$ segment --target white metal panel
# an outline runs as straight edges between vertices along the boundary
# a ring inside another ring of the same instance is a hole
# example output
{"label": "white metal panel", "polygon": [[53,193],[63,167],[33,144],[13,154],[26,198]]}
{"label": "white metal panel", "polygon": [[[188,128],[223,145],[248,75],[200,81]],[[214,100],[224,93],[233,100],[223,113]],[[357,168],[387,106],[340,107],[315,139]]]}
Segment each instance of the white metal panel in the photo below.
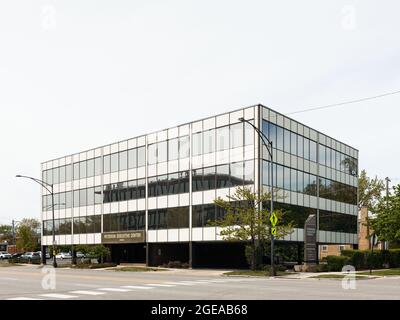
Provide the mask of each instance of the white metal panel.
{"label": "white metal panel", "polygon": [[168,173],[168,162],[162,162],[164,163],[159,163],[157,166],[157,171],[158,169],[157,174],[159,175],[163,175]]}
{"label": "white metal panel", "polygon": [[94,236],[94,240],[95,244],[100,244],[101,242],[101,233],[96,233]]}
{"label": "white metal panel", "polygon": [[148,240],[148,242],[153,242],[151,243],[157,242],[157,231],[155,230],[148,230],[147,234]]}
{"label": "white metal panel", "polygon": [[119,212],[127,212],[128,210],[128,202],[126,201],[122,201],[120,202],[119,203]]}
{"label": "white metal panel", "polygon": [[72,235],[66,235],[65,240],[66,244],[72,244]]}
{"label": "white metal panel", "polygon": [[186,158],[184,159],[180,159],[179,162],[179,170],[182,171],[189,170],[190,160],[190,158]]}
{"label": "white metal panel", "polygon": [[216,236],[215,227],[206,227],[204,228],[203,229],[203,241],[211,241],[216,240]]}
{"label": "white metal panel", "polygon": [[178,131],[178,127],[176,127],[168,129],[168,138],[170,139],[178,137],[179,133]]}
{"label": "white metal panel", "polygon": [[85,234],[80,234],[79,237],[79,243],[82,244],[87,244],[87,235]]}
{"label": "white metal panel", "polygon": [[208,190],[203,192],[203,203],[205,204],[209,203],[213,203],[213,202],[216,197],[215,190]]}
{"label": "white metal panel", "polygon": [[129,200],[128,203],[128,211],[137,211],[137,201],[135,200]]}
{"label": "white metal panel", "polygon": [[138,179],[145,178],[146,174],[145,170],[146,168],[144,165],[143,167],[139,167],[137,170],[137,177]]}
{"label": "white metal panel", "polygon": [[186,194],[180,194],[179,205],[180,206],[189,206],[189,193],[184,193]]}
{"label": "white metal panel", "polygon": [[111,183],[115,183],[119,182],[119,173],[117,172],[113,172],[112,174],[111,172],[110,181]]}
{"label": "white metal panel", "polygon": [[95,243],[94,239],[94,235],[92,232],[91,234],[87,234],[87,243],[89,244],[93,244]]}
{"label": "white metal panel", "polygon": [[155,165],[149,165],[148,168],[148,175],[149,177],[154,176],[158,175],[157,174],[157,165],[153,164]]}
{"label": "white metal panel", "polygon": [[140,210],[141,211],[146,209],[146,206],[145,199],[138,199],[137,202],[137,210]]}
{"label": "white metal panel", "polygon": [[168,232],[168,242],[178,242],[179,240],[179,229],[169,229]]}
{"label": "white metal panel", "polygon": [[192,205],[198,205],[203,203],[203,192],[199,191],[201,192],[193,192],[192,195]]}
{"label": "white metal panel", "polygon": [[157,242],[167,242],[168,240],[168,231],[166,230],[158,230],[157,233]]}
{"label": "white metal panel", "polygon": [[189,126],[188,124],[186,125],[179,126],[179,135],[180,137],[185,136],[189,134]]}
{"label": "white metal panel", "polygon": [[132,139],[128,140],[128,149],[131,149],[136,148],[137,144],[137,140],[135,139]]}
{"label": "white metal panel", "polygon": [[202,241],[203,239],[203,228],[192,228],[192,241]]}
{"label": "white metal panel", "polygon": [[78,233],[77,235],[73,235],[73,244],[80,244],[80,236]]}
{"label": "white metal panel", "polygon": [[200,154],[199,156],[193,156],[192,159],[192,168],[194,169],[198,168],[202,168],[203,166],[203,158]]}
{"label": "white metal panel", "polygon": [[229,125],[229,114],[222,114],[224,115],[217,116],[216,119],[216,126],[219,127]]}
{"label": "white metal panel", "polygon": [[148,198],[148,208],[149,210],[156,209],[157,207],[157,198],[155,197],[150,197],[152,198]]}
{"label": "white metal panel", "polygon": [[175,207],[179,206],[179,195],[169,195],[168,198],[168,207]]}
{"label": "white metal panel", "polygon": [[169,161],[168,164],[168,171],[169,173],[178,172],[179,170],[179,161],[177,160],[172,160],[174,161]]}
{"label": "white metal panel", "polygon": [[206,131],[204,130],[214,129],[215,127],[215,117],[213,117],[203,120],[203,130]]}
{"label": "white metal panel", "polygon": [[167,140],[167,138],[168,130],[162,130],[164,131],[159,131],[157,134],[157,140],[158,142]]}
{"label": "white metal panel", "polygon": [[128,180],[133,180],[137,178],[137,172],[136,168],[134,169],[129,169],[128,172]]}
{"label": "white metal panel", "polygon": [[119,174],[119,180],[120,182],[124,182],[128,180],[128,171],[126,170],[122,171],[120,171]]}
{"label": "white metal panel", "polygon": [[110,212],[113,213],[118,213],[119,211],[119,204],[118,202],[116,203],[111,203],[111,205]]}
{"label": "white metal panel", "polygon": [[179,229],[179,241],[182,242],[188,242],[189,240],[189,228],[181,228],[183,229]]}
{"label": "white metal panel", "polygon": [[86,214],[89,215],[94,215],[95,211],[95,210],[94,206],[87,206],[86,209]]}
{"label": "white metal panel", "polygon": [[192,124],[192,133],[195,133],[203,131],[202,125],[202,121],[198,121],[193,123]]}
{"label": "white metal panel", "polygon": [[157,207],[160,208],[167,208],[168,200],[168,196],[161,196],[157,198],[158,204],[157,202]]}

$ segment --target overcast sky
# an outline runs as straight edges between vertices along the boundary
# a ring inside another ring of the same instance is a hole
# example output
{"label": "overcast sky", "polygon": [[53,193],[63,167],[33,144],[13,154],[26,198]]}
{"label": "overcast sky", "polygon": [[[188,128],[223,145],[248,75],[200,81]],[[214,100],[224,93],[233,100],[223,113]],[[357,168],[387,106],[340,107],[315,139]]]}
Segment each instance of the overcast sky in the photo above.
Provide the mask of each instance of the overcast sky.
{"label": "overcast sky", "polygon": [[[242,107],[260,103],[284,113],[400,90],[400,5],[399,1],[350,0],[344,1],[248,1],[220,0],[216,1],[86,0],[45,1],[37,0],[2,0],[0,4],[0,136],[1,141],[0,180],[0,224],[25,217],[40,217],[40,188],[33,183],[13,178],[17,173],[40,177],[40,162]],[[398,166],[400,155],[399,141],[400,95],[393,95],[381,99],[324,110],[292,115],[298,120],[360,150],[360,166],[370,174],[393,178],[393,183],[400,183]]]}

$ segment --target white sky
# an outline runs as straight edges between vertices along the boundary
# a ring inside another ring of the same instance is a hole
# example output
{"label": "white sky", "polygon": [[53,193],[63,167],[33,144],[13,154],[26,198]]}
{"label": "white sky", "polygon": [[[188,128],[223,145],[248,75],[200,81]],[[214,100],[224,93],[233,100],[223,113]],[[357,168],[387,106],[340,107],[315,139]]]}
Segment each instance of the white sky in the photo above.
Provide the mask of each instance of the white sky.
{"label": "white sky", "polygon": [[[190,0],[172,1],[31,0],[2,0],[0,4],[0,120],[1,153],[0,164],[0,223],[10,223],[13,218],[40,217],[39,185],[15,178],[16,173],[40,177],[40,162],[241,107],[261,103],[284,113],[311,107],[371,96],[400,89],[400,18],[400,4],[397,0],[277,1]],[[380,99],[333,109],[294,115],[296,119],[360,150],[360,167],[367,169],[369,174],[399,179],[398,165],[400,156],[399,142],[400,94]]]}

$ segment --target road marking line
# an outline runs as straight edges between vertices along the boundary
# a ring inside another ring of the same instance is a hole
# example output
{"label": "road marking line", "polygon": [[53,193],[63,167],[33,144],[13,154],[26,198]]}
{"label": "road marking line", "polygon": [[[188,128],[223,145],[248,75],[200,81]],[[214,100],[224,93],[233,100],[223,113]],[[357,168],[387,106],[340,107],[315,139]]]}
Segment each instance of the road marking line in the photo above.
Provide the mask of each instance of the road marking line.
{"label": "road marking line", "polygon": [[174,282],[166,282],[166,284],[177,285],[181,285],[190,286],[194,285],[194,283],[190,283]]}
{"label": "road marking line", "polygon": [[5,300],[44,300],[42,299],[37,298],[23,297],[18,297],[14,298],[9,298]]}
{"label": "road marking line", "polygon": [[40,296],[46,297],[49,298],[66,299],[77,298],[77,296],[68,295],[64,294],[59,294],[53,293],[55,294],[41,294]]}
{"label": "road marking line", "polygon": [[153,287],[136,286],[122,286],[122,288],[133,289],[153,289]]}
{"label": "road marking line", "polygon": [[176,285],[166,284],[145,284],[147,285],[151,287],[151,286],[156,287],[173,287]]}
{"label": "road marking line", "polygon": [[8,277],[3,277],[0,279],[5,280],[19,281],[20,279]]}
{"label": "road marking line", "polygon": [[127,292],[131,291],[129,289],[113,288],[100,288],[96,290],[103,291],[118,292]]}
{"label": "road marking line", "polygon": [[104,292],[92,291],[79,290],[77,291],[71,291],[69,292],[73,294],[90,295],[100,295],[105,294]]}

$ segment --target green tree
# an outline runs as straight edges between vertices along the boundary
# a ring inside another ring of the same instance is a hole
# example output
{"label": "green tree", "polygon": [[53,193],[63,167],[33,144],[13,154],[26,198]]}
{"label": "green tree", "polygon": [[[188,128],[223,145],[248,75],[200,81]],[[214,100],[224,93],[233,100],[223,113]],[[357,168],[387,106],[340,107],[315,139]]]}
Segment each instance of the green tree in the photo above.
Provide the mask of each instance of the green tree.
{"label": "green tree", "polygon": [[99,262],[102,263],[104,262],[104,258],[110,255],[110,249],[107,247],[101,244],[99,245],[90,246],[88,253],[90,257],[96,258],[100,260]]}
{"label": "green tree", "polygon": [[385,185],[382,179],[379,179],[376,175],[374,179],[369,177],[368,178],[366,170],[362,170],[359,177],[359,184],[358,188],[359,192],[359,199],[358,206],[359,208],[363,207],[367,207],[369,211],[373,212],[375,211],[375,207],[378,202],[382,197],[382,193],[385,188]]}
{"label": "green tree", "polygon": [[40,249],[40,243],[39,245],[40,237],[40,224],[39,220],[35,219],[28,219],[24,218],[20,223],[16,230],[17,244],[17,249],[24,251],[36,251]]}
{"label": "green tree", "polygon": [[400,185],[394,186],[394,192],[387,197],[382,198],[377,204],[375,209],[375,213],[374,217],[368,219],[371,226],[380,241],[387,241],[399,244],[400,240]]}
{"label": "green tree", "polygon": [[[260,209],[262,203],[270,200],[271,193],[254,193],[249,187],[238,187],[233,195],[227,196],[228,200],[225,200],[219,197],[214,201],[217,206],[227,211],[222,219],[217,221],[213,224],[222,228],[220,234],[224,240],[233,241],[243,241],[251,243],[246,248],[246,256],[250,265],[252,270],[257,269],[260,258],[266,245],[271,239],[270,229],[269,212],[267,209]],[[276,226],[277,232],[276,238],[280,239],[293,231],[293,222],[283,223],[283,219],[284,212],[280,210],[273,210],[278,218],[278,222]]]}
{"label": "green tree", "polygon": [[5,241],[9,242],[7,243],[10,244],[14,244],[13,241],[14,241],[13,238],[12,226],[10,225],[9,225],[4,224],[0,225],[0,242],[2,243]]}

